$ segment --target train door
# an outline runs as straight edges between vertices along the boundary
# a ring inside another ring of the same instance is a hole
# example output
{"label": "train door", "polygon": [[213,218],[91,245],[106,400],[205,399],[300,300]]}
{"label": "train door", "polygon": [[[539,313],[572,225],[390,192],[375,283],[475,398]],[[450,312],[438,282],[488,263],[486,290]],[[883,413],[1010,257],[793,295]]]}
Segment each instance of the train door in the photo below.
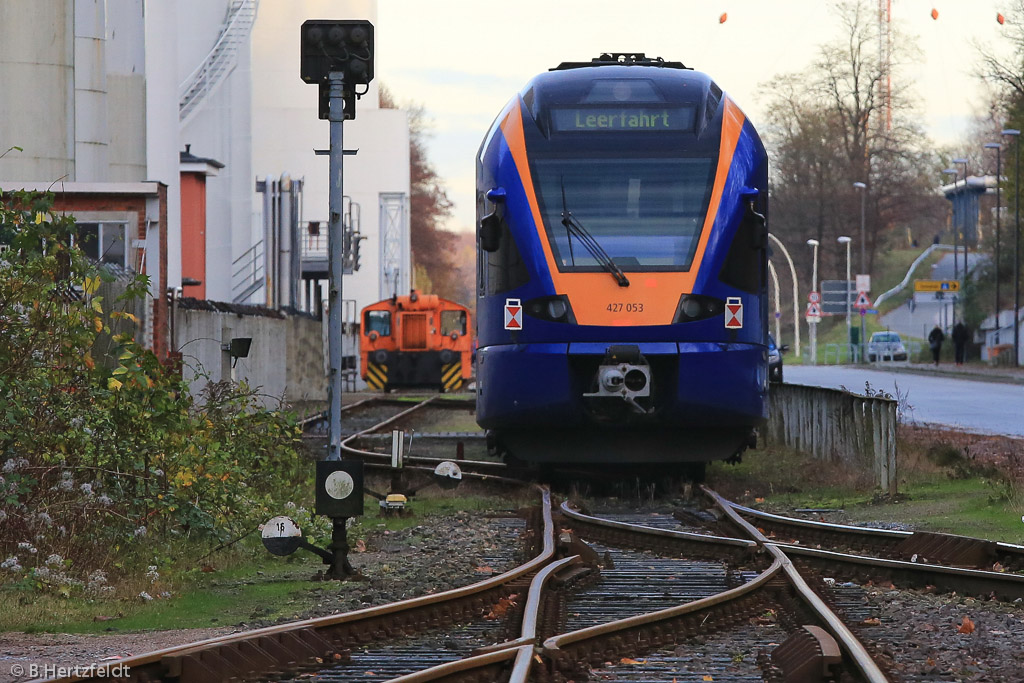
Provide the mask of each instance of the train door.
{"label": "train door", "polygon": [[402,341],[401,348],[406,351],[415,350],[426,350],[427,346],[427,317],[425,313],[403,313],[401,317]]}

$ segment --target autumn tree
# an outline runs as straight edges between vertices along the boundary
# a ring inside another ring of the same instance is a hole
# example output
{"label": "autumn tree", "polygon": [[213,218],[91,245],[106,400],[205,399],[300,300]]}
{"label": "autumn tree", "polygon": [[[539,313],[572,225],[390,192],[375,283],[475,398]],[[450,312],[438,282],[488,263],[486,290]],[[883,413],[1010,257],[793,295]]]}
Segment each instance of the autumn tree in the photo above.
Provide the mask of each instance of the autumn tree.
{"label": "autumn tree", "polygon": [[[429,118],[422,104],[399,106],[390,91],[383,84],[380,88],[380,107],[385,108],[402,108],[408,113],[410,129],[410,240],[412,255],[414,281],[419,288],[460,303],[472,305],[475,299],[472,286],[473,277],[470,272],[468,279],[460,234],[444,229],[444,223],[453,216],[453,203],[448,197],[443,181],[428,158]],[[473,259],[469,259],[470,268],[474,267]]]}

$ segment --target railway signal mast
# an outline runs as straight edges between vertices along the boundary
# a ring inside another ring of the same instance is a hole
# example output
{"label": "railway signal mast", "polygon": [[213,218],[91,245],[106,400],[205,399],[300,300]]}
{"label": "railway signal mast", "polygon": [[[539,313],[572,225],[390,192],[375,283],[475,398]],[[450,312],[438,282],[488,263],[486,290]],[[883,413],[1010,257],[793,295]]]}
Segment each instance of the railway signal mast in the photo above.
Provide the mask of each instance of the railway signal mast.
{"label": "railway signal mast", "polygon": [[319,87],[319,118],[330,121],[329,180],[329,296],[329,443],[326,461],[317,462],[316,491],[317,513],[330,517],[333,523],[332,543],[329,547],[333,560],[327,574],[331,578],[343,579],[355,573],[347,559],[348,549],[346,523],[348,518],[362,513],[363,494],[361,462],[341,462],[342,332],[342,278],[346,258],[343,194],[343,121],[355,118],[357,98],[364,93],[373,76],[374,28],[367,20],[306,20],[300,30],[301,45],[300,72],[302,81]]}

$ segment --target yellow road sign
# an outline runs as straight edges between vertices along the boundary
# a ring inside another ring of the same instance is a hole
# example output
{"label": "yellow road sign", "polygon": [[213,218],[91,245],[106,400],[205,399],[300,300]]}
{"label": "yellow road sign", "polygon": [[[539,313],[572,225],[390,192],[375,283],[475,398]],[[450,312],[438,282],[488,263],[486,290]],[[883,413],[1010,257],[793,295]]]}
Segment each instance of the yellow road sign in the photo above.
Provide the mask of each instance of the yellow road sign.
{"label": "yellow road sign", "polygon": [[960,283],[956,280],[915,280],[913,289],[917,292],[958,292],[960,288]]}

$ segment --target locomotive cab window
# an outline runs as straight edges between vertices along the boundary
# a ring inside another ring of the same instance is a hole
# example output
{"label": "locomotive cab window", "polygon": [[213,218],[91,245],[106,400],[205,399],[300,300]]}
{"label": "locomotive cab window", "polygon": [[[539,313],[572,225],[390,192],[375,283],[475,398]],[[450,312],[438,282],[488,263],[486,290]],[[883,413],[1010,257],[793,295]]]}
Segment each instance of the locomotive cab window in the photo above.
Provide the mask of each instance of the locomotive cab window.
{"label": "locomotive cab window", "polygon": [[462,336],[466,335],[466,315],[465,311],[441,311],[441,335],[448,336],[455,332]]}
{"label": "locomotive cab window", "polygon": [[364,324],[365,334],[369,335],[372,331],[381,336],[391,336],[391,312],[384,310],[371,310],[366,312]]}

